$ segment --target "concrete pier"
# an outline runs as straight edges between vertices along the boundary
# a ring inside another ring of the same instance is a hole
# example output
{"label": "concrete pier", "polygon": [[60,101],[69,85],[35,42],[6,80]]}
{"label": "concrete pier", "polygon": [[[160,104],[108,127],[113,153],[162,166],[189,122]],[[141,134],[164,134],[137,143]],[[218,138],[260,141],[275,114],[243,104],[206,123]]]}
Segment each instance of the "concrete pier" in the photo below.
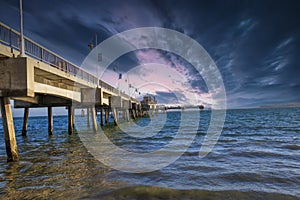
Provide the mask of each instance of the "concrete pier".
{"label": "concrete pier", "polygon": [[[101,119],[100,122],[101,126],[108,123],[110,110],[114,116],[115,120],[115,124],[119,123],[118,116],[118,110],[112,108],[116,107],[121,111],[125,110],[124,115],[128,116],[127,110],[131,108],[131,104],[140,105],[139,101],[120,91],[113,86],[101,80],[94,75],[77,66],[58,55],[40,45],[25,37],[25,57],[17,57],[20,53],[18,48],[13,41],[19,41],[20,36],[18,32],[0,22],[0,27],[2,31],[11,37],[0,37],[0,88],[1,108],[3,125],[8,158],[8,161],[14,161],[18,160],[18,154],[13,121],[10,99],[14,101],[14,108],[19,108],[24,109],[24,117],[22,135],[25,136],[27,132],[29,111],[30,108],[48,108],[48,131],[49,135],[53,135],[53,115],[52,111],[53,107],[66,107],[68,111],[68,134],[73,134],[75,128],[74,119],[75,113],[74,109],[87,109],[87,126],[93,125],[93,131],[97,131],[96,110],[100,110]],[[111,103],[113,97],[116,106]]]}
{"label": "concrete pier", "polygon": [[13,120],[11,107],[10,102],[10,98],[8,97],[0,97],[1,110],[3,127],[4,131],[5,145],[6,143],[7,161],[9,162],[13,162],[18,161],[18,153],[16,140],[15,133],[14,125]]}

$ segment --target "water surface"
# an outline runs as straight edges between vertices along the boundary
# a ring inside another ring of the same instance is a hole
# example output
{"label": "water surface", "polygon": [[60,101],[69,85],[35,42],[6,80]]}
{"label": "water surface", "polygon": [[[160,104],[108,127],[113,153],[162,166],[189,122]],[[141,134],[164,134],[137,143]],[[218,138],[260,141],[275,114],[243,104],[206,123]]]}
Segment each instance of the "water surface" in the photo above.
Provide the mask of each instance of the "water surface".
{"label": "water surface", "polygon": [[[223,131],[218,142],[211,153],[204,158],[199,158],[198,153],[210,120],[210,111],[204,111],[199,114],[201,118],[196,136],[188,150],[175,162],[164,168],[153,172],[136,174],[121,172],[105,166],[91,155],[80,141],[80,137],[76,134],[69,136],[67,132],[67,116],[54,116],[54,136],[48,136],[47,117],[30,117],[27,137],[21,137],[22,118],[14,118],[20,161],[16,163],[6,163],[5,147],[3,137],[0,138],[0,197],[4,199],[60,198],[75,199],[87,199],[91,198],[100,199],[208,199],[300,199],[300,108],[282,108],[280,109],[264,109],[228,110]],[[173,138],[178,130],[180,122],[180,111],[167,113],[167,121],[162,130],[154,136],[145,138],[133,138],[113,126],[106,127],[105,132],[115,144],[125,149],[136,152],[148,152],[156,150],[169,143]],[[149,119],[143,118],[135,122],[141,126],[145,126],[149,123]],[[186,137],[181,137],[181,143],[185,142]],[[186,131],[190,124],[185,124]],[[4,133],[1,125],[0,134]],[[192,134],[187,131],[187,138]],[[75,121],[82,120],[76,117]]]}

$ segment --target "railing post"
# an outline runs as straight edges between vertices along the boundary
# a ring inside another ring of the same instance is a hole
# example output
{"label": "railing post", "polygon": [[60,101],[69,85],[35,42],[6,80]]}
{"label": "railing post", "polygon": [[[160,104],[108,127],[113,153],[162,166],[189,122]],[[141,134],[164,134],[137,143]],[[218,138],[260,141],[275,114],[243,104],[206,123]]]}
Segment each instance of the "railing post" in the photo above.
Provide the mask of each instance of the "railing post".
{"label": "railing post", "polygon": [[56,68],[60,68],[59,67],[57,64],[57,58],[54,54],[53,57],[54,55],[54,65]]}
{"label": "railing post", "polygon": [[70,65],[68,64],[67,63],[66,69],[66,73],[69,73],[70,69]]}
{"label": "railing post", "polygon": [[41,54],[40,52],[41,56],[40,54],[40,60],[43,61],[43,48],[39,48],[41,49]]}
{"label": "railing post", "polygon": [[11,48],[12,46],[12,33],[11,35],[12,30],[10,28],[9,30],[9,44]]}

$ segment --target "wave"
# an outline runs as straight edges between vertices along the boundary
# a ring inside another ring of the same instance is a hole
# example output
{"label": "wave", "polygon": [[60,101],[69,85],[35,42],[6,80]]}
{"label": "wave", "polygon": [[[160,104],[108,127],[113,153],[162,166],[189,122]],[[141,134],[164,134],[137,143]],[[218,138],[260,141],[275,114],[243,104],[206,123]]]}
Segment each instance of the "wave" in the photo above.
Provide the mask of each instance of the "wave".
{"label": "wave", "polygon": [[293,145],[287,145],[283,146],[283,148],[291,150],[300,150],[300,146],[295,144],[291,144]]}
{"label": "wave", "polygon": [[89,199],[93,199],[126,200],[140,199],[149,200],[167,199],[178,200],[183,200],[204,199],[211,200],[209,199],[216,200],[227,199],[236,200],[234,199],[241,200],[250,200],[254,199],[275,200],[283,199],[288,200],[299,200],[298,197],[286,194],[274,193],[254,191],[247,191],[229,190],[221,191],[199,190],[181,190],[168,188],[164,188],[155,186],[135,186],[131,187],[127,187],[104,194],[100,194],[95,196],[89,196],[85,198]]}
{"label": "wave", "polygon": [[218,142],[223,143],[227,143],[238,142],[238,140],[234,139],[219,139]]}

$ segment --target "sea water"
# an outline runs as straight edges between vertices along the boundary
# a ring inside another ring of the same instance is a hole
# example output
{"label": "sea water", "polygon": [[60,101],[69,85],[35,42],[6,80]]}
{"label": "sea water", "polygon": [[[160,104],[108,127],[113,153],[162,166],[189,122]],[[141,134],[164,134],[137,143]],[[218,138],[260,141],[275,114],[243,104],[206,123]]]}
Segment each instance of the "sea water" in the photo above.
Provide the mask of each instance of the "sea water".
{"label": "sea water", "polygon": [[[2,125],[0,128],[0,179],[0,198],[5,199],[42,199],[46,198],[61,199],[199,199],[300,199],[300,108],[277,108],[275,109],[251,109],[227,110],[223,130],[216,144],[210,153],[204,158],[199,157],[199,150],[206,135],[211,116],[211,111],[186,111],[200,116],[199,126],[192,143],[179,159],[167,166],[152,172],[138,173],[131,173],[119,171],[105,165],[93,157],[82,143],[79,134],[67,135],[67,116],[54,116],[54,136],[48,136],[47,117],[30,117],[27,136],[22,137],[22,118],[15,118],[14,122],[19,153],[19,162],[7,164]],[[166,122],[161,130],[156,134],[150,137],[132,137],[113,125],[105,126],[104,132],[114,144],[126,150],[140,153],[154,151],[163,147],[173,140],[180,126],[188,127],[190,123],[180,124],[181,116],[181,111],[166,112]],[[152,118],[141,118],[136,121],[130,122],[146,128]],[[180,142],[185,143],[190,133],[186,132],[187,137],[181,137]],[[76,115],[75,123],[81,121],[80,117]],[[155,117],[159,118],[162,113],[158,113]]]}

